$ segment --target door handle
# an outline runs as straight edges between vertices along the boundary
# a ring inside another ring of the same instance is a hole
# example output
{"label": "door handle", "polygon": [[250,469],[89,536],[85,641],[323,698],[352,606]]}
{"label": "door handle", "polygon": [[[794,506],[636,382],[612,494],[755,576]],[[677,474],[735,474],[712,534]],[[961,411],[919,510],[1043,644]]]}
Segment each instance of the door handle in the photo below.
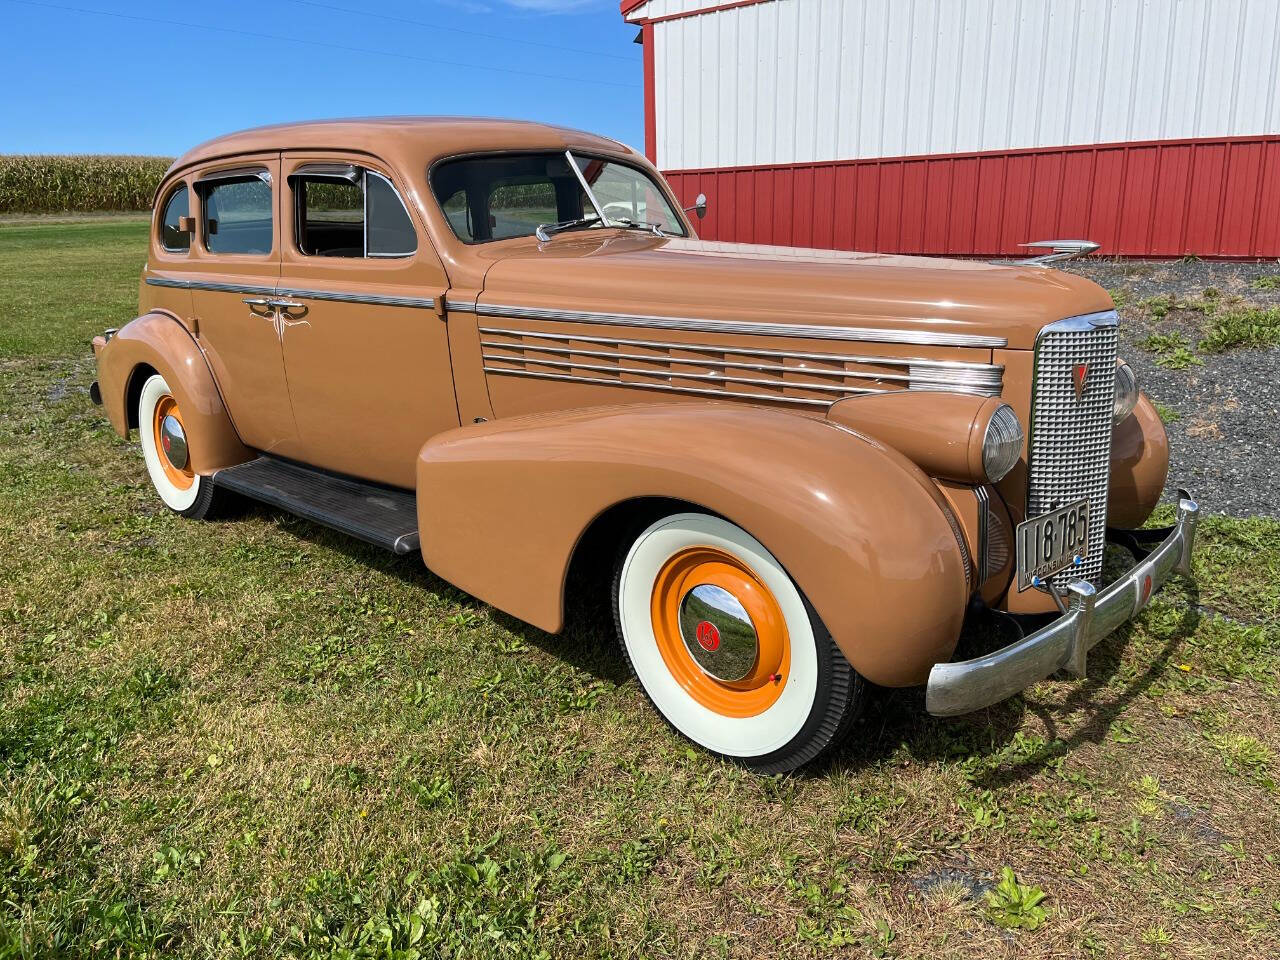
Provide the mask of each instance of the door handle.
{"label": "door handle", "polygon": [[304,304],[293,301],[275,298],[266,301],[267,305],[277,309],[283,310],[305,308]]}
{"label": "door handle", "polygon": [[257,306],[270,306],[273,302],[265,298],[258,297],[256,298],[244,298],[242,302],[252,307]]}

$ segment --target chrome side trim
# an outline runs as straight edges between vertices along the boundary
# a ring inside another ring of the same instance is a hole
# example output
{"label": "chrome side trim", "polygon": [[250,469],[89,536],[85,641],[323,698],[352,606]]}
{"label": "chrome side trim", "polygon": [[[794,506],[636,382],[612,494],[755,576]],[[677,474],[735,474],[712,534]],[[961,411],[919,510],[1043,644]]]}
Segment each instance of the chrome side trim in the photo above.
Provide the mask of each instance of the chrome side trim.
{"label": "chrome side trim", "polygon": [[456,301],[448,300],[445,305],[448,311],[463,313],[475,313],[476,309],[475,304],[470,301]]}
{"label": "chrome side trim", "polygon": [[[544,333],[534,330],[480,326],[483,359],[486,363],[512,365],[495,368],[505,370],[537,366],[672,378],[710,380],[854,395],[885,392],[891,387],[996,396],[1001,392],[1003,366],[957,361],[930,361],[917,358],[795,352],[693,342],[687,343]],[[781,376],[786,379],[743,379],[730,375],[740,370]],[[641,352],[634,348],[674,351],[714,356],[675,356]],[[618,366],[624,361],[655,366]],[[821,362],[830,366],[809,365],[803,361]],[[720,359],[726,356],[740,356],[739,360]],[[864,381],[860,386],[848,381]]]}
{"label": "chrome side trim", "polygon": [[986,487],[980,485],[974,488],[978,506],[977,521],[977,553],[976,564],[978,574],[977,578],[979,587],[986,582],[989,574],[989,563],[988,559],[989,549],[988,543],[990,515],[990,497]]}
{"label": "chrome side trim", "polygon": [[[582,369],[601,372],[673,379],[752,385],[774,388],[790,388],[844,395],[881,393],[886,391],[878,388],[801,383],[777,379],[760,379],[715,373],[688,373],[677,371],[566,361],[538,360],[532,362],[538,365],[567,369]],[[512,367],[493,367],[486,365],[484,370],[502,373],[516,372],[522,368]],[[505,359],[484,355],[485,362],[501,362]],[[611,380],[615,385],[629,385],[630,381]],[[526,362],[518,360],[506,360],[506,362]]]}
{"label": "chrome side trim", "polygon": [[[909,357],[815,353],[759,348],[746,348],[733,345],[714,345],[695,343],[630,339],[571,334],[545,333],[533,329],[480,327],[479,333],[525,336],[562,341],[579,341],[604,344],[725,353],[740,355],[778,357],[840,362],[919,366],[948,371],[972,371],[976,373],[995,375],[997,385],[1004,366],[966,361],[938,360]],[[474,312],[474,306],[467,302],[456,304],[450,300],[448,308]],[[532,345],[526,345],[536,349],[545,349]]]}
{"label": "chrome side trim", "polygon": [[344,292],[270,286],[257,286],[206,281],[179,280],[168,278],[147,276],[144,280],[148,285],[173,288],[259,295],[265,294],[319,301],[345,302],[389,306],[396,306],[431,309],[435,306],[435,298],[428,298]]}
{"label": "chrome side trim", "polygon": [[1100,592],[1086,580],[1073,581],[1066,587],[1072,600],[1066,614],[1042,629],[995,652],[963,662],[937,664],[931,669],[926,692],[926,710],[937,717],[959,715],[990,706],[1061,669],[1075,676],[1084,676],[1088,650],[1143,610],[1152,595],[1175,573],[1189,577],[1199,506],[1185,491],[1180,497],[1177,523],[1162,542],[1123,576]]}
{"label": "chrome side trim", "polygon": [[622,381],[614,379],[585,377],[505,368],[496,368],[485,365],[483,371],[497,374],[560,381],[626,387],[705,396],[723,399],[734,399],[796,404],[828,408],[837,398],[830,401],[824,400],[774,396],[762,394],[751,394],[691,387],[681,387],[664,384]]}
{"label": "chrome side trim", "polygon": [[[900,382],[914,386],[925,383],[932,389],[979,389],[990,385],[983,381],[968,382],[959,378],[952,380],[916,376],[912,374],[894,374],[842,369],[821,369],[792,367],[776,363],[754,363],[657,356],[599,350],[503,343],[491,340],[482,340],[480,345],[498,350],[521,351],[533,350],[567,356],[585,356],[609,359],[657,362],[684,366],[715,367],[770,373],[785,373],[802,374],[817,377],[836,377]],[[532,359],[527,356],[502,356],[485,350],[485,360],[573,367],[589,367],[585,364]],[[1000,388],[998,382],[992,391],[982,390],[996,396]],[[802,385],[792,381],[793,387]]]}
{"label": "chrome side trim", "polygon": [[970,334],[951,334],[914,330],[888,330],[868,328],[666,317],[642,315],[601,313],[494,304],[480,304],[475,308],[478,315],[631,327],[641,327],[699,332],[891,343],[933,346],[1000,348],[1007,346],[1007,338]]}

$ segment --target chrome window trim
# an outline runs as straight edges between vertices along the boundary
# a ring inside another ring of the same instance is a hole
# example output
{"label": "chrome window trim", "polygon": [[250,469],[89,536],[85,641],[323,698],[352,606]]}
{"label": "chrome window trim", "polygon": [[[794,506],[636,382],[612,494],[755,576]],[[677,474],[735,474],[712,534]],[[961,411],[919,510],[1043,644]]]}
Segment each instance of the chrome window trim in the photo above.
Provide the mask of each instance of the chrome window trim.
{"label": "chrome window trim", "polygon": [[497,304],[477,304],[475,310],[476,314],[495,317],[676,330],[691,332],[723,333],[808,339],[823,339],[932,346],[1002,348],[1007,346],[1007,338],[970,334],[947,334],[913,330],[889,330],[868,328],[720,320],[576,311]]}
{"label": "chrome window trim", "polygon": [[427,298],[391,295],[382,295],[271,286],[259,286],[202,281],[185,280],[149,276],[144,279],[148,285],[183,289],[279,296],[322,301],[358,303],[371,305],[394,306],[433,309],[436,303],[435,298]]}

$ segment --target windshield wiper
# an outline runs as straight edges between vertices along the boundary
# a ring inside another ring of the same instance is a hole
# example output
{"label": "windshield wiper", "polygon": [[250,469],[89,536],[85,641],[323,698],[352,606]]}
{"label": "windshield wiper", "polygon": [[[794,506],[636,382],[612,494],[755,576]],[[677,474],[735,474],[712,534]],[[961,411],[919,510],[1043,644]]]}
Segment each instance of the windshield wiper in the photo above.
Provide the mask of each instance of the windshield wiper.
{"label": "windshield wiper", "polygon": [[535,235],[539,241],[546,242],[550,240],[552,235],[571,230],[592,226],[601,223],[598,217],[592,216],[554,223],[540,224],[535,231]]}
{"label": "windshield wiper", "polygon": [[663,238],[667,237],[660,224],[645,221],[635,220],[628,218],[612,218],[610,222],[611,226],[620,226],[629,229],[638,229],[650,232],[657,237]]}
{"label": "windshield wiper", "polygon": [[571,230],[599,225],[608,227],[646,231],[657,237],[666,238],[667,235],[659,224],[625,218],[612,218],[604,224],[596,217],[585,217],[572,220],[549,224],[540,224],[535,231],[536,238],[543,242],[549,241],[553,235]]}

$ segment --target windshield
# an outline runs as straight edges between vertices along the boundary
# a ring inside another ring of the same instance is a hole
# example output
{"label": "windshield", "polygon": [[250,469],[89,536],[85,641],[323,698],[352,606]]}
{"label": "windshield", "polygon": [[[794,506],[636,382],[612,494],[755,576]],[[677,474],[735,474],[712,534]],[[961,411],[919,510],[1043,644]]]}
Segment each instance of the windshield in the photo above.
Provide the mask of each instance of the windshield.
{"label": "windshield", "polygon": [[[447,161],[432,169],[431,187],[454,233],[467,244],[534,235],[539,228],[578,220],[582,229],[598,229],[608,226],[655,226],[670,236],[685,236],[684,226],[655,181],[640,169],[613,160],[574,155],[575,172],[566,153],[550,152],[471,157]],[[583,180],[590,186],[591,197],[583,189]],[[601,222],[601,211],[607,223]]]}

